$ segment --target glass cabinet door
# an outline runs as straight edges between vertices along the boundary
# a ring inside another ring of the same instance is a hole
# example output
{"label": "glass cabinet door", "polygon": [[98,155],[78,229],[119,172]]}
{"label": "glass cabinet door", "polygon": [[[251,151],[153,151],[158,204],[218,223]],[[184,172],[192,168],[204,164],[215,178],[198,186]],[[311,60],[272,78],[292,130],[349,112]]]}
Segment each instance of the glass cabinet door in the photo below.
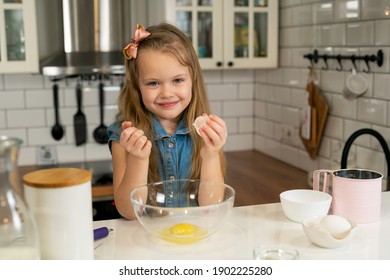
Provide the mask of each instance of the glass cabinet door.
{"label": "glass cabinet door", "polygon": [[221,49],[222,45],[222,34],[213,33],[213,30],[217,30],[220,28],[222,15],[221,12],[221,0],[175,0],[175,8],[176,12],[175,17],[175,25],[182,30],[191,40],[200,60],[201,67],[211,68],[215,67],[218,63],[222,65],[222,53],[215,50]]}
{"label": "glass cabinet door", "polygon": [[[276,59],[277,45],[277,34],[271,34],[270,32],[272,25],[277,26],[277,12],[271,13],[270,5],[277,5],[276,0],[231,0],[225,2],[225,30],[233,30],[233,36],[226,32],[225,35],[225,56],[229,61],[228,65],[239,68],[250,67],[259,68],[259,65],[266,66],[259,64],[260,60],[264,63],[271,65],[271,62],[265,61],[270,58],[270,51],[272,58]],[[270,40],[273,40],[274,49],[270,50]],[[275,67],[275,61],[272,66]],[[277,28],[276,31],[271,33],[277,33]]]}
{"label": "glass cabinet door", "polygon": [[16,61],[25,60],[25,35],[23,20],[23,10],[17,9],[5,9],[4,12],[6,40],[7,60],[10,61]]}
{"label": "glass cabinet door", "polygon": [[25,60],[25,34],[23,18],[23,10],[19,4],[23,1],[21,0],[3,0],[2,7],[3,5],[3,11],[4,27],[6,28],[1,31],[5,33],[2,37],[5,42],[5,53],[0,53],[0,60],[5,59],[9,61],[16,61]]}
{"label": "glass cabinet door", "polygon": [[38,72],[37,34],[36,31],[35,6],[35,0],[0,0],[0,73],[29,72]]}
{"label": "glass cabinet door", "polygon": [[273,68],[277,67],[277,63],[278,15],[278,0],[167,0],[168,5],[166,8],[167,19],[185,32],[190,39],[198,55],[202,69],[254,68]]}

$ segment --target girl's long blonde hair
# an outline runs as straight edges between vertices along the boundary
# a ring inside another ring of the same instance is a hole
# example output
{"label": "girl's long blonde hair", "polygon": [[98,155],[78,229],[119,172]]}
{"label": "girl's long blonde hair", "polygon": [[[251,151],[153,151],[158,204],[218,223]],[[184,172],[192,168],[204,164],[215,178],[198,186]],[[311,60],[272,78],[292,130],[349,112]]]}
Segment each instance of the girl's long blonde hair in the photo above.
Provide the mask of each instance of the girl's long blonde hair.
{"label": "girl's long blonde hair", "polygon": [[[191,101],[181,116],[183,118],[193,140],[194,147],[193,152],[190,179],[196,179],[200,178],[201,164],[200,150],[202,146],[202,139],[197,134],[192,124],[196,117],[204,113],[210,114],[209,104],[206,91],[205,84],[197,56],[191,42],[185,34],[173,25],[167,23],[163,23],[145,29],[152,34],[148,37],[139,42],[138,53],[144,49],[149,49],[169,54],[177,58],[182,65],[188,67],[192,81],[192,94]],[[149,112],[143,103],[140,91],[139,84],[138,59],[125,60],[126,72],[126,78],[124,86],[118,98],[119,110],[119,121],[131,121],[135,127],[143,130],[145,134],[153,143],[154,135],[154,131],[151,117]],[[161,181],[157,167],[157,149],[154,144],[153,146],[149,161],[148,182],[156,182]],[[223,151],[221,149],[220,156],[223,169],[221,173],[225,175],[225,169],[226,163]]]}

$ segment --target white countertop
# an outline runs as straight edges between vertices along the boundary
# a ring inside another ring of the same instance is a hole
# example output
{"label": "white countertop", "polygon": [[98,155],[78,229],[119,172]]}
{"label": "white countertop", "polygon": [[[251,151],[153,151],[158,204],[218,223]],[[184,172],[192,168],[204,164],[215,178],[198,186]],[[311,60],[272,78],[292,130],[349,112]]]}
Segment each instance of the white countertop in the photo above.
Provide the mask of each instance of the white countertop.
{"label": "white countertop", "polygon": [[171,244],[151,236],[145,231],[137,221],[129,221],[121,219],[98,221],[94,222],[94,228],[105,226],[113,230],[108,237],[95,241],[95,259],[134,259],[138,260],[161,259],[227,259],[232,260],[237,259],[252,259],[252,249],[261,244],[275,244],[292,246],[299,251],[300,259],[347,259],[351,260],[358,259],[383,259],[390,260],[390,192],[382,192],[382,210],[380,222],[371,224],[359,224],[351,238],[349,244],[343,247],[335,249],[327,249],[319,247],[311,243],[304,234],[301,224],[292,222],[284,216],[280,203],[238,207],[233,208],[226,224],[210,238],[191,245],[183,245]]}

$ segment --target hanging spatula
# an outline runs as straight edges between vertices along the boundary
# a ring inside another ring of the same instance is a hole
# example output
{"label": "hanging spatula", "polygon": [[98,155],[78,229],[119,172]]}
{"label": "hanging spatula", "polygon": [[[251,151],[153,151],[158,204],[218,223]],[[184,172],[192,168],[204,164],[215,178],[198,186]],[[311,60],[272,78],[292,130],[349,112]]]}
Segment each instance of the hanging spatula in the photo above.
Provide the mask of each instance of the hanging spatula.
{"label": "hanging spatula", "polygon": [[82,88],[80,83],[78,83],[76,87],[76,94],[78,110],[74,116],[74,129],[76,144],[78,146],[83,144],[86,143],[87,128],[86,125],[86,117],[84,113],[82,111]]}

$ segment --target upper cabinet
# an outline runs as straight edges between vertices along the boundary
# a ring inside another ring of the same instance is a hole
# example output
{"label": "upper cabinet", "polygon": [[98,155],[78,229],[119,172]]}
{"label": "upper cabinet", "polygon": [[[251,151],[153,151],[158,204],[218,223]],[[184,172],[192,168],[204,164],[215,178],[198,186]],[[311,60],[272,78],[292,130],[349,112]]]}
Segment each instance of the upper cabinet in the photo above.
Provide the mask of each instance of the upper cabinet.
{"label": "upper cabinet", "polygon": [[39,59],[37,39],[36,8],[35,0],[0,0],[0,73],[39,73]]}
{"label": "upper cabinet", "polygon": [[[276,68],[278,61],[278,0],[171,0],[159,1],[165,4],[156,10],[157,0],[150,0],[149,5],[152,14],[149,18],[154,20],[153,24],[162,21],[170,22],[184,31],[191,40],[200,60],[201,65],[203,69],[233,69],[256,68]],[[153,10],[159,12],[153,15]]]}

